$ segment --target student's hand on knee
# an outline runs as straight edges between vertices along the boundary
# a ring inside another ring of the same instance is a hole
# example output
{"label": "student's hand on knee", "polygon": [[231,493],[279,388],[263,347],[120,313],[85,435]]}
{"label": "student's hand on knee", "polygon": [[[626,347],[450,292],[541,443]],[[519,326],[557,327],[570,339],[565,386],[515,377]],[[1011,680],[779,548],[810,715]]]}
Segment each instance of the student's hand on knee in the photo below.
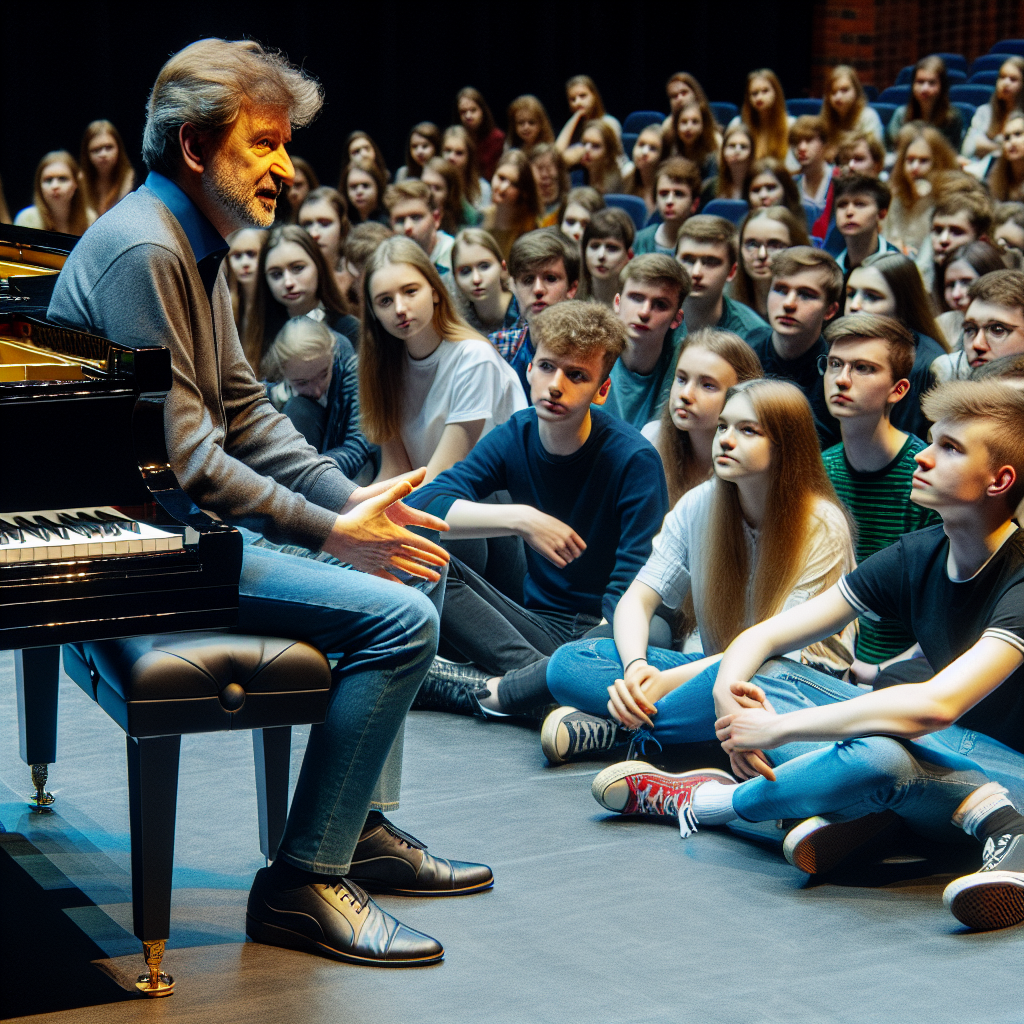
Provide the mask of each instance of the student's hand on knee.
{"label": "student's hand on knee", "polygon": [[613,685],[608,688],[609,696],[608,709],[611,715],[628,728],[635,729],[645,726],[653,728],[652,716],[657,715],[657,710],[652,702],[638,684],[628,682],[623,679],[617,679]]}
{"label": "student's hand on knee", "polygon": [[558,567],[563,568],[586,551],[586,544],[573,529],[556,518],[529,506],[517,506],[517,531],[524,541],[540,554]]}
{"label": "student's hand on knee", "polygon": [[339,516],[322,550],[362,571],[401,583],[391,570],[400,569],[412,576],[436,582],[441,577],[437,569],[449,563],[449,555],[443,548],[429,540],[405,529],[406,525],[424,526],[431,529],[438,529],[436,518],[402,504],[400,499],[410,493],[412,486],[409,480],[400,480],[384,491],[359,503],[351,511]]}

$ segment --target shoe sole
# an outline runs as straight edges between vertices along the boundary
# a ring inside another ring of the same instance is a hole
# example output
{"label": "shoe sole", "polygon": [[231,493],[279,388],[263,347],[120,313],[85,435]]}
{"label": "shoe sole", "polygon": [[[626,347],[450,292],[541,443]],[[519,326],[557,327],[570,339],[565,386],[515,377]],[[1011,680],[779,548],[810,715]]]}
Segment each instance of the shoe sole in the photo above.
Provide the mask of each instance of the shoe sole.
{"label": "shoe sole", "polygon": [[441,889],[437,890],[415,889],[407,889],[384,886],[379,881],[372,879],[363,879],[350,874],[349,879],[369,893],[413,897],[440,897],[469,895],[489,890],[494,886],[493,876],[489,881],[458,889]]}
{"label": "shoe sole", "polygon": [[384,960],[376,958],[363,957],[341,951],[315,941],[301,934],[278,926],[257,920],[246,914],[246,933],[253,941],[263,944],[290,949],[322,956],[344,962],[358,965],[393,968],[423,966],[442,962],[444,955],[444,950],[433,956],[420,958],[399,960]]}
{"label": "shoe sole", "polygon": [[943,894],[944,905],[960,922],[975,930],[984,931],[1010,927],[1024,922],[1024,880],[1018,872],[995,871],[980,872],[957,879],[948,885]]}
{"label": "shoe sole", "polygon": [[886,811],[843,822],[834,822],[822,817],[809,818],[799,824],[787,834],[783,844],[783,853],[789,863],[808,874],[821,874],[832,870],[857,849],[897,824],[899,818],[893,811]]}
{"label": "shoe sole", "polygon": [[726,772],[712,768],[677,774],[661,771],[647,762],[632,760],[610,766],[597,775],[592,784],[592,795],[597,802],[608,809],[617,813],[625,813],[620,809],[612,806],[605,801],[604,794],[610,786],[633,774],[640,773],[657,775],[665,779],[681,779],[696,775],[707,776],[710,781],[718,781],[728,785],[735,785],[735,779]]}
{"label": "shoe sole", "polygon": [[562,764],[567,762],[568,758],[558,753],[557,746],[557,734],[563,717],[578,710],[572,707],[564,706],[553,710],[544,720],[541,732],[541,744],[544,755],[551,764]]}

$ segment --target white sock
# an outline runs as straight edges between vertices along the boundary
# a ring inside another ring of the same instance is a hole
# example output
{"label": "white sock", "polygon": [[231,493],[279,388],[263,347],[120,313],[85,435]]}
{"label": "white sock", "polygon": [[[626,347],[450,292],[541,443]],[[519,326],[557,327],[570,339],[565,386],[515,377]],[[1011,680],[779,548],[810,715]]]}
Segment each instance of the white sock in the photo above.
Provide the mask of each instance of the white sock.
{"label": "white sock", "polygon": [[739,817],[733,808],[733,796],[737,788],[735,785],[727,785],[714,781],[709,781],[698,787],[694,792],[692,798],[692,811],[698,823],[706,825],[722,825]]}

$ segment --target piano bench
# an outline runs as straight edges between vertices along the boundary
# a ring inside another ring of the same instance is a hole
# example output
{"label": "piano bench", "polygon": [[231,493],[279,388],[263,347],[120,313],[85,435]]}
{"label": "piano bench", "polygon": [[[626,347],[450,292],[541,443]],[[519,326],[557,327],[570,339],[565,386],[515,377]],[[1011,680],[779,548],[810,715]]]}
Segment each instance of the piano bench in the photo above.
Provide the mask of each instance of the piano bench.
{"label": "piano bench", "polygon": [[128,767],[134,933],[144,944],[148,973],[139,976],[138,988],[146,995],[167,995],[173,990],[173,980],[159,970],[169,929],[180,739],[181,734],[252,729],[256,771],[260,849],[269,861],[275,857],[284,829],[287,812],[291,725],[321,723],[326,715],[331,683],[330,667],[321,653],[309,644],[290,640],[223,633],[192,632],[70,644],[62,647],[65,672],[125,730]]}

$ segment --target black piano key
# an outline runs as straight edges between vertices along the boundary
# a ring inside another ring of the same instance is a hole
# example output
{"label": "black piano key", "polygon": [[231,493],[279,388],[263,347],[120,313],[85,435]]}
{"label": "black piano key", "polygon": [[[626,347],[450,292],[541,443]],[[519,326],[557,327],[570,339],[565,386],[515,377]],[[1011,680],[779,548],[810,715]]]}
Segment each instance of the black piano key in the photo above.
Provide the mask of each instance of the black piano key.
{"label": "black piano key", "polygon": [[117,536],[121,533],[116,525],[99,518],[97,514],[81,512],[79,518],[94,525],[98,529],[106,536]]}
{"label": "black piano key", "polygon": [[44,527],[33,524],[27,517],[21,516],[14,516],[14,522],[26,532],[40,540],[50,540],[50,532]]}
{"label": "black piano key", "polygon": [[64,513],[58,513],[57,518],[60,523],[69,530],[78,535],[87,538],[91,536],[93,528],[85,524],[78,523],[70,516]]}
{"label": "black piano key", "polygon": [[8,543],[16,541],[19,543],[24,543],[24,533],[20,528],[4,519],[0,519],[0,532],[4,543]]}
{"label": "black piano key", "polygon": [[61,539],[65,540],[69,539],[67,530],[62,526],[43,516],[35,516],[32,521],[41,527],[48,529]]}
{"label": "black piano key", "polygon": [[59,513],[58,518],[67,525],[73,525],[84,532],[87,537],[102,536],[102,531],[98,525],[90,522],[83,517],[77,517],[67,513]]}
{"label": "black piano key", "polygon": [[138,523],[130,519],[124,517],[112,515],[101,510],[97,510],[95,515],[103,521],[117,524],[122,529],[126,529],[139,534],[141,531]]}

